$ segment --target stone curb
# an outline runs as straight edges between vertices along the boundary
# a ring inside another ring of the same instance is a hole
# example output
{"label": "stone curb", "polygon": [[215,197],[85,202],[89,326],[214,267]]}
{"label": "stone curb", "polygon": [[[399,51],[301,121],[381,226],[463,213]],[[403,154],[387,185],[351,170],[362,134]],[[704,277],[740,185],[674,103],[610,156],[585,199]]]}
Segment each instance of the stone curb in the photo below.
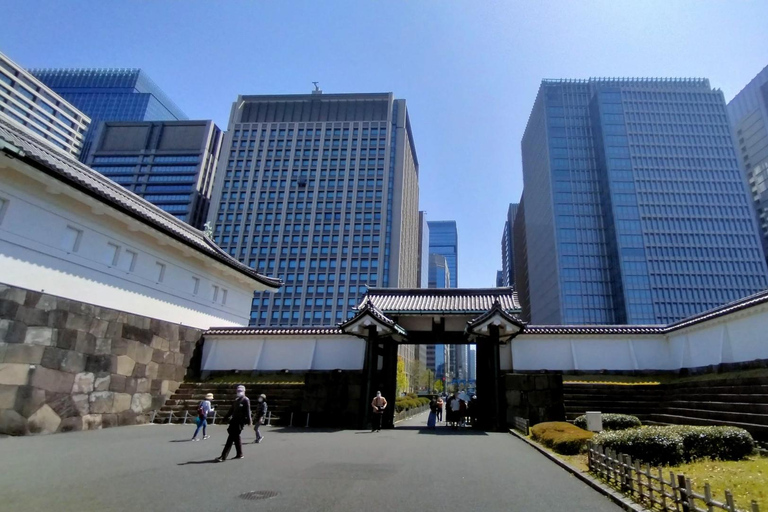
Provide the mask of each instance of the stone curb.
{"label": "stone curb", "polygon": [[630,512],[651,512],[650,510],[643,507],[621,493],[610,487],[599,480],[587,474],[582,472],[577,468],[553,455],[542,447],[528,439],[512,429],[509,429],[509,433],[526,443],[541,453],[562,468],[567,471],[580,480],[608,498],[623,509]]}

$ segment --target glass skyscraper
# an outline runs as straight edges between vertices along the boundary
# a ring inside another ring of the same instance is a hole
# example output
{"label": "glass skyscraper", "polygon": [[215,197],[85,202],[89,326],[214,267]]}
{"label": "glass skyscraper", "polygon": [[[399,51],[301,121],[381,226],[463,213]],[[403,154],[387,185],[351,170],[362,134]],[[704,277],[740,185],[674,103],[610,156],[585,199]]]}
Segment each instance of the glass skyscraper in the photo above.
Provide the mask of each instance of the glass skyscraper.
{"label": "glass skyscraper", "polygon": [[91,118],[91,129],[86,132],[85,144],[80,159],[85,162],[92,143],[95,130],[101,121],[150,121],[187,120],[186,116],[150,78],[142,69],[54,69],[34,68],[29,70],[34,76]]}
{"label": "glass skyscraper", "polygon": [[507,214],[507,218],[504,225],[501,244],[502,254],[502,260],[501,281],[497,282],[497,286],[515,286],[514,255],[514,241],[513,230],[514,220],[518,210],[519,204],[515,203],[511,203],[508,208]]}
{"label": "glass skyscraper", "polygon": [[229,127],[224,139],[209,218],[213,226],[215,243],[245,264],[283,278],[285,284],[277,294],[258,294],[254,297],[250,323],[255,326],[332,325],[347,319],[369,286],[416,288],[419,259],[418,162],[405,100],[394,98],[393,94],[317,94],[238,97],[232,108]]}
{"label": "glass skyscraper", "polygon": [[768,271],[749,202],[737,162],[722,93],[711,88],[707,79],[593,79],[585,80],[543,80],[522,141],[527,274],[531,321],[538,324],[666,324],[768,288]]}
{"label": "glass skyscraper", "polygon": [[428,221],[429,231],[429,250],[430,254],[438,254],[446,258],[450,277],[450,288],[457,288],[458,279],[457,272],[458,250],[458,239],[457,226],[455,221]]}

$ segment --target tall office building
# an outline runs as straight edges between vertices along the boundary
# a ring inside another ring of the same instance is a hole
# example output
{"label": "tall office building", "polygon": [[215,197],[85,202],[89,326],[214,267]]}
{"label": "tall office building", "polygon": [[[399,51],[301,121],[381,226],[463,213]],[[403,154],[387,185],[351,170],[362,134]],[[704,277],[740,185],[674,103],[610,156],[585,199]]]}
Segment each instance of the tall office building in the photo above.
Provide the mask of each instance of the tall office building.
{"label": "tall office building", "polygon": [[446,257],[439,254],[431,253],[429,256],[429,271],[428,288],[450,288],[451,276],[449,267]]}
{"label": "tall office building", "polygon": [[150,78],[142,69],[92,69],[88,68],[70,69],[57,69],[33,68],[29,70],[34,76],[91,118],[91,129],[87,131],[80,160],[85,162],[91,147],[95,130],[101,121],[150,121],[187,120],[186,116]]}
{"label": "tall office building", "polygon": [[525,227],[525,209],[522,195],[513,222],[513,240],[515,285],[515,289],[521,306],[521,313],[520,318],[525,322],[530,323],[531,319],[530,310],[530,301],[528,281],[528,270],[527,245]]}
{"label": "tall office building", "polygon": [[742,90],[728,103],[727,108],[736,145],[736,151],[747,180],[761,231],[764,250],[768,253],[768,65]]}
{"label": "tall office building", "polygon": [[448,269],[450,274],[450,288],[458,288],[457,264],[458,260],[458,239],[457,226],[455,221],[428,221],[429,231],[429,252],[441,255],[447,260]]}
{"label": "tall office building", "polygon": [[501,244],[502,266],[502,278],[501,283],[496,286],[502,286],[515,287],[514,254],[514,242],[513,229],[514,221],[519,205],[518,203],[511,203],[508,208],[507,215],[503,231]]}
{"label": "tall office building", "polygon": [[476,351],[475,347],[470,347],[468,354],[469,358],[468,371],[468,381],[476,381]]}
{"label": "tall office building", "polygon": [[417,288],[419,240],[418,189],[418,163],[406,103],[390,94],[315,94],[299,95],[239,96],[233,104],[214,189],[214,203],[209,218],[214,228],[214,239],[223,249],[250,266],[280,276],[286,284],[277,294],[256,294],[253,303],[250,325],[291,326],[331,325],[345,320],[359,303],[368,286]]}
{"label": "tall office building", "polygon": [[86,160],[86,164],[183,221],[199,229],[203,229],[208,213],[214,177],[221,149],[222,131],[211,121],[162,121],[158,122],[103,122],[96,130],[92,147]]}
{"label": "tall office building", "polygon": [[497,287],[503,287],[505,286],[504,281],[504,274],[502,270],[497,270],[496,272],[495,285]]}
{"label": "tall office building", "polygon": [[90,123],[90,118],[7,57],[0,52],[0,114],[14,124],[32,132],[50,144],[76,157],[80,155],[84,139],[84,135]]}
{"label": "tall office building", "polygon": [[722,92],[712,89],[707,79],[593,79],[585,80],[543,80],[522,140],[525,223],[531,321],[538,324],[667,324],[767,288],[768,271],[749,202],[735,155]]}
{"label": "tall office building", "polygon": [[429,227],[426,218],[426,212],[419,211],[419,266],[417,279],[418,287],[421,288],[429,288]]}

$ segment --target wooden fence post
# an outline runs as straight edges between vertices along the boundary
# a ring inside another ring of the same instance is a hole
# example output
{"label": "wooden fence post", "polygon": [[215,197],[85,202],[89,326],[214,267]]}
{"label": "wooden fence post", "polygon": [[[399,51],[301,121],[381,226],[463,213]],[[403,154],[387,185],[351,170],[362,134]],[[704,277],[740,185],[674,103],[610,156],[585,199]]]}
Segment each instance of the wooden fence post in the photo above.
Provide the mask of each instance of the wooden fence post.
{"label": "wooden fence post", "polygon": [[633,471],[632,458],[628,455],[624,455],[624,461],[626,466],[628,482],[630,494],[634,496],[635,490]]}
{"label": "wooden fence post", "polygon": [[666,512],[667,510],[667,497],[665,491],[665,481],[663,476],[663,472],[661,467],[657,467],[658,472],[659,484],[659,488],[661,496],[661,502],[662,510]]}
{"label": "wooden fence post", "polygon": [[756,501],[752,499],[751,504],[751,512],[759,512],[759,507]]}
{"label": "wooden fence post", "polygon": [[712,512],[714,511],[714,507],[712,504],[712,500],[711,487],[709,483],[705,483],[704,489],[705,503],[708,512]]}
{"label": "wooden fence post", "polygon": [[726,490],[725,493],[726,498],[727,510],[730,512],[737,512],[737,510],[735,507],[732,494],[730,490]]}
{"label": "wooden fence post", "polygon": [[677,478],[677,485],[680,497],[680,502],[682,505],[682,512],[693,512],[690,510],[686,487],[686,479],[684,475],[678,473]]}

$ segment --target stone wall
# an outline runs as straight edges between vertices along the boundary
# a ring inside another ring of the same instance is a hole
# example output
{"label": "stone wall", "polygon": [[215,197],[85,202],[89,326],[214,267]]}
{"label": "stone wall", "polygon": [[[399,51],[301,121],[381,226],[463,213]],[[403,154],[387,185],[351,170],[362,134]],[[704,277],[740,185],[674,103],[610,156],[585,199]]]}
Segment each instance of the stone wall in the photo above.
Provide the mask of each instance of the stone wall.
{"label": "stone wall", "polygon": [[144,423],[148,421],[148,412],[161,407],[183,380],[203,331],[197,329],[6,285],[0,283],[0,433],[13,435],[59,432]]}
{"label": "stone wall", "polygon": [[504,383],[506,392],[507,412],[506,417],[508,427],[514,425],[513,419],[517,417],[527,419],[531,427],[540,422],[555,421],[565,421],[565,412],[562,375],[558,374],[505,374]]}

